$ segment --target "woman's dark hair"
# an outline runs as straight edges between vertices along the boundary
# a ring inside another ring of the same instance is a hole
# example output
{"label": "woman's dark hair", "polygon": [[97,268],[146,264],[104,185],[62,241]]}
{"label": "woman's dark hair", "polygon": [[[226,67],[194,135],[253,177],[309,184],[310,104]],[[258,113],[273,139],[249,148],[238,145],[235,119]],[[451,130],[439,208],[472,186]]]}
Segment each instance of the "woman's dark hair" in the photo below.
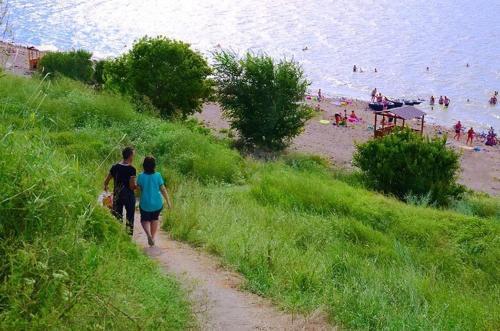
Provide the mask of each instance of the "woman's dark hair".
{"label": "woman's dark hair", "polygon": [[155,173],[156,162],[154,157],[152,156],[148,156],[144,158],[143,165],[144,173],[148,174],[152,174]]}

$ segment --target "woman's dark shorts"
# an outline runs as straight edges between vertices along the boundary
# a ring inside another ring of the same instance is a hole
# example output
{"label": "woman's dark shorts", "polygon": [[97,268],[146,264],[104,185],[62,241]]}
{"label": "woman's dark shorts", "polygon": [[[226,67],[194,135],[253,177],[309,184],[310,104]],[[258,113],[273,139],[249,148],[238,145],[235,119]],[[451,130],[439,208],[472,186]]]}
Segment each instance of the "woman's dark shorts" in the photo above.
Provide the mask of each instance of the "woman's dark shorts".
{"label": "woman's dark shorts", "polygon": [[155,221],[159,220],[159,216],[162,210],[162,209],[155,211],[151,212],[140,209],[141,221],[142,222],[148,222]]}

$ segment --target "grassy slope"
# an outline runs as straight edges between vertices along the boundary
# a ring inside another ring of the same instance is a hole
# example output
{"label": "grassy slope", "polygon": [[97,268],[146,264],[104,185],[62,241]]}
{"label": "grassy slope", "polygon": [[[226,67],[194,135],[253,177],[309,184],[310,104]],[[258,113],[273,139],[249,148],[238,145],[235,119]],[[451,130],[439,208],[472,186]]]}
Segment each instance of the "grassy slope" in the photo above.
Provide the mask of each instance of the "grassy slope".
{"label": "grassy slope", "polygon": [[[271,298],[288,310],[310,311],[320,307],[328,311],[333,321],[350,328],[433,329],[499,329],[500,301],[498,261],[500,257],[498,199],[475,197],[459,205],[461,212],[485,216],[481,217],[406,205],[350,184],[350,176],[333,174],[317,160],[296,156],[280,162],[265,164],[244,159],[194,125],[165,123],[147,116],[134,114],[128,103],[112,96],[96,95],[71,82],[63,81],[49,88],[41,87],[49,94],[36,112],[37,102],[27,100],[37,89],[35,82],[9,77],[7,85],[0,84],[0,112],[4,121],[3,133],[12,125],[16,126],[13,135],[42,137],[48,153],[58,154],[45,166],[54,167],[62,157],[59,171],[49,171],[40,177],[52,178],[55,184],[63,177],[72,194],[65,192],[59,207],[66,210],[67,196],[85,201],[94,195],[102,177],[121,146],[132,142],[142,154],[151,153],[157,157],[169,184],[174,190],[176,208],[164,224],[176,237],[206,247],[247,277],[249,289]],[[110,224],[107,216],[101,215],[106,222],[78,221],[77,232],[90,226],[90,237],[96,242],[109,242],[101,238],[101,227]],[[64,215],[61,222],[80,218],[73,216],[87,214],[81,206],[74,214]],[[116,232],[107,229],[108,237],[117,238]],[[19,141],[8,136],[2,143]],[[77,171],[85,171],[83,183]],[[6,300],[0,291],[0,306]],[[13,186],[9,196],[15,194],[18,190]],[[111,157],[100,165],[111,150]],[[76,187],[82,188],[84,192],[74,192]],[[29,189],[31,180],[22,186]],[[134,255],[129,261],[142,258]],[[55,176],[62,171],[66,176]]]}
{"label": "grassy slope", "polygon": [[192,324],[193,320],[188,303],[175,281],[161,274],[158,268],[139,252],[107,212],[94,205],[105,169],[100,164],[116,145],[93,135],[98,130],[104,137],[106,128],[112,129],[110,124],[123,122],[136,116],[129,105],[114,97],[95,96],[71,82],[62,82],[56,86],[39,85],[38,81],[20,78],[0,77],[0,235],[0,330],[38,329],[161,329],[182,330]]}

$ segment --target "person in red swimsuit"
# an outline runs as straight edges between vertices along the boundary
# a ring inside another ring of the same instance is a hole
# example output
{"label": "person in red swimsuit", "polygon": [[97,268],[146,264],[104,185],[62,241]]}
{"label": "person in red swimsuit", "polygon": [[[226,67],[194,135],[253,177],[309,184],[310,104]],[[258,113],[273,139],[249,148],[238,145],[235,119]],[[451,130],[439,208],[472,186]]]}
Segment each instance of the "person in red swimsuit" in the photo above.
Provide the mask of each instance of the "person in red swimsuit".
{"label": "person in red swimsuit", "polygon": [[467,139],[466,143],[468,146],[470,141],[470,145],[472,145],[473,139],[475,135],[475,133],[472,127],[468,130],[467,135]]}

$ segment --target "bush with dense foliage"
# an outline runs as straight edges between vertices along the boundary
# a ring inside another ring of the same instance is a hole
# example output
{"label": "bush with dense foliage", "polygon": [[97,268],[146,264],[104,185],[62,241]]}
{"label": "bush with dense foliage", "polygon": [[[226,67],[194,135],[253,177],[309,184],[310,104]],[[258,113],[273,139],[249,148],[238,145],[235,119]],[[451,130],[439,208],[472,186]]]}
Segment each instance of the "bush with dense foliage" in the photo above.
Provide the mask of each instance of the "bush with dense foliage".
{"label": "bush with dense foliage", "polygon": [[60,52],[50,52],[44,55],[40,61],[39,70],[42,74],[50,74],[51,78],[58,75],[62,75],[73,79],[88,83],[92,80],[94,71],[93,67],[93,63],[91,59],[93,53],[83,50],[74,50],[76,51]]}
{"label": "bush with dense foliage", "polygon": [[429,195],[430,201],[441,205],[448,203],[449,199],[457,196],[464,191],[462,187],[456,183],[457,173],[460,167],[459,156],[456,152],[446,147],[446,139],[429,139],[414,133],[408,129],[404,129],[379,139],[372,140],[357,146],[357,150],[353,158],[354,164],[363,171],[369,184],[374,188],[388,194],[392,194],[398,198],[403,199],[408,196],[424,196]]}
{"label": "bush with dense foliage", "polygon": [[162,36],[153,38],[145,37],[136,42],[130,52],[116,59],[106,66],[105,74],[108,81],[107,86],[124,93],[134,96],[139,96],[148,98],[152,105],[158,109],[163,117],[167,118],[176,115],[186,116],[200,110],[204,100],[210,97],[212,90],[212,85],[208,77],[212,72],[207,62],[201,54],[191,49],[189,44],[179,41],[168,39]]}
{"label": "bush with dense foliage", "polygon": [[229,119],[232,128],[237,130],[244,141],[249,144],[272,149],[282,149],[288,145],[292,138],[300,134],[306,121],[311,115],[310,109],[301,104],[309,83],[305,78],[301,67],[294,61],[282,60],[276,63],[270,56],[246,54],[243,58],[239,58],[234,52],[222,51],[215,54],[215,78],[217,85],[218,99],[224,111],[225,116]]}

